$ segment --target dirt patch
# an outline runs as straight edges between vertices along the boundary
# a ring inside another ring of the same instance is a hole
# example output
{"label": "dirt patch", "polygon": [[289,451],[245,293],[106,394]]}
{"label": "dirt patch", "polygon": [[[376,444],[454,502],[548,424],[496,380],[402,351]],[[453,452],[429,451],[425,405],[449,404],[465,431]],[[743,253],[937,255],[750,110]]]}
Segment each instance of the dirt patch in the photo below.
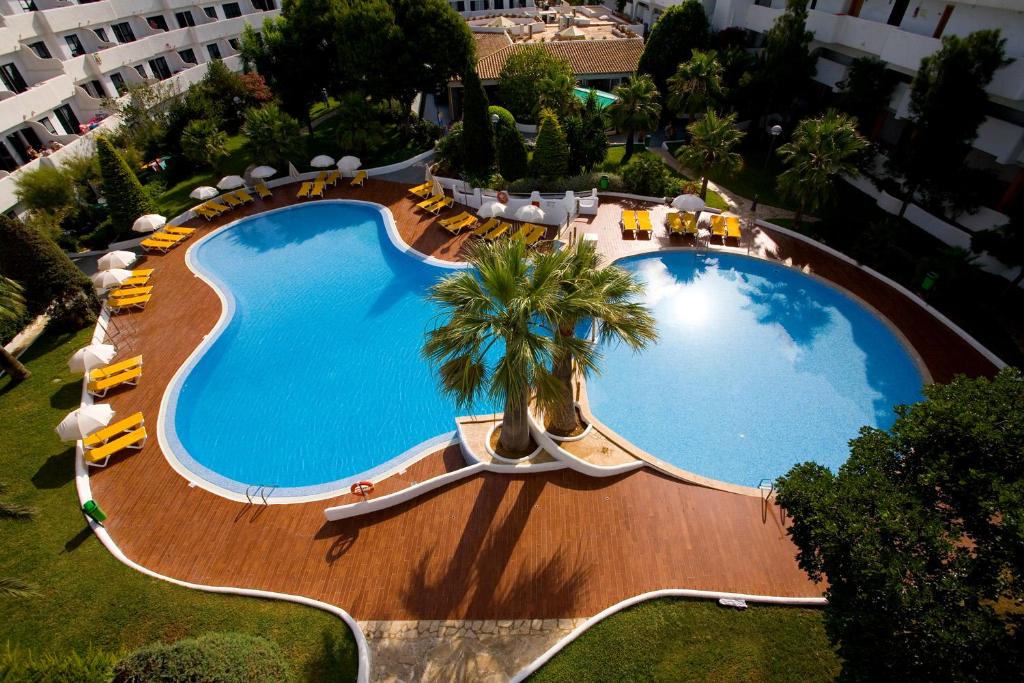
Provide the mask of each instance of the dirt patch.
{"label": "dirt patch", "polygon": [[504,458],[511,459],[522,459],[531,455],[538,447],[531,436],[528,447],[525,451],[519,452],[509,451],[503,448],[499,448],[500,435],[502,427],[500,425],[495,428],[490,437],[489,445],[493,452]]}
{"label": "dirt patch", "polygon": [[545,429],[548,433],[563,438],[575,437],[581,435],[587,429],[588,425],[581,412],[578,406],[574,408],[576,414],[577,424],[576,428],[568,433],[553,427],[550,422],[546,422]]}

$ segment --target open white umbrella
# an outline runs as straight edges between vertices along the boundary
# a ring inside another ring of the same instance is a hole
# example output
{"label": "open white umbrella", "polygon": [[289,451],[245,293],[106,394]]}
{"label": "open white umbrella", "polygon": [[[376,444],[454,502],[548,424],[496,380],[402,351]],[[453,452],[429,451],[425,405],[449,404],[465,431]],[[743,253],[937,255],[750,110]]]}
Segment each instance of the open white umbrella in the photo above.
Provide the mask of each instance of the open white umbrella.
{"label": "open white umbrella", "polygon": [[84,405],[68,414],[55,429],[56,433],[64,441],[76,441],[109,424],[114,416],[114,409],[108,404],[95,404],[93,405]]}
{"label": "open white umbrella", "polygon": [[101,270],[120,269],[128,268],[138,259],[138,255],[134,252],[119,250],[109,252],[98,259],[98,265]]}
{"label": "open white umbrella", "polygon": [[78,350],[73,354],[68,363],[69,370],[72,372],[81,373],[87,372],[97,367],[108,365],[113,359],[117,351],[115,346],[108,344],[91,344]]}
{"label": "open white umbrella", "polygon": [[521,221],[536,222],[543,220],[545,215],[544,211],[539,207],[532,204],[526,204],[515,211],[515,218]]}
{"label": "open white umbrella", "polygon": [[507,209],[507,205],[494,201],[488,201],[483,204],[478,211],[478,216],[485,218],[490,218],[504,215],[504,214]]}
{"label": "open white umbrella", "polygon": [[253,178],[262,179],[268,178],[273,176],[278,172],[273,167],[267,166],[259,166],[252,170],[250,174]]}
{"label": "open white umbrella", "polygon": [[361,160],[357,157],[349,155],[341,158],[337,163],[337,167],[344,173],[352,173],[361,166]]}
{"label": "open white umbrella", "polygon": [[219,192],[217,188],[210,186],[199,186],[192,191],[189,196],[194,199],[201,200],[207,200],[217,196]]}
{"label": "open white umbrella", "polygon": [[704,209],[706,203],[698,195],[688,194],[676,196],[672,201],[672,206],[681,211],[700,211]]}
{"label": "open white umbrella", "polygon": [[114,268],[103,270],[96,273],[91,278],[95,288],[100,291],[116,287],[132,276],[131,271],[119,268]]}
{"label": "open white umbrella", "polygon": [[137,218],[132,227],[133,232],[143,233],[152,232],[163,227],[166,223],[166,217],[156,214],[146,214]]}
{"label": "open white umbrella", "polygon": [[310,166],[314,168],[326,168],[335,165],[335,160],[331,157],[327,155],[316,155],[310,162]]}
{"label": "open white umbrella", "polygon": [[244,179],[237,175],[230,175],[222,178],[217,184],[217,188],[224,190],[231,190],[244,187],[246,183]]}

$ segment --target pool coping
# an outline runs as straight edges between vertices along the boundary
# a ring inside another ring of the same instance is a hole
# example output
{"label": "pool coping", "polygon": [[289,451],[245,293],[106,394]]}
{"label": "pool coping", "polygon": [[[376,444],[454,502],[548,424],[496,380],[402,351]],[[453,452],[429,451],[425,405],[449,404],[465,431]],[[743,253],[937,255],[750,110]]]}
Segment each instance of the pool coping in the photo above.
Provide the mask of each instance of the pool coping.
{"label": "pool coping", "polygon": [[238,502],[252,502],[256,499],[263,500],[257,493],[262,489],[269,489],[265,503],[270,504],[306,503],[325,500],[347,494],[349,485],[362,480],[382,480],[418,461],[437,450],[457,442],[456,431],[451,431],[436,435],[369,469],[321,484],[297,487],[273,487],[272,483],[242,482],[226,477],[203,465],[190,455],[178,438],[173,426],[176,403],[184,380],[207,351],[217,340],[232,320],[235,310],[234,298],[228,287],[212,274],[204,271],[195,260],[195,250],[212,238],[242,222],[305,206],[320,206],[324,204],[354,204],[372,208],[380,214],[389,241],[398,251],[424,263],[449,270],[464,270],[470,267],[469,263],[445,261],[422,253],[406,243],[401,237],[393,214],[389,208],[378,203],[352,199],[329,199],[313,203],[293,204],[239,218],[215,229],[189,246],[184,257],[186,267],[215,292],[221,304],[221,312],[215,325],[175,372],[162,395],[157,421],[157,439],[166,460],[175,471],[192,484],[217,495]]}

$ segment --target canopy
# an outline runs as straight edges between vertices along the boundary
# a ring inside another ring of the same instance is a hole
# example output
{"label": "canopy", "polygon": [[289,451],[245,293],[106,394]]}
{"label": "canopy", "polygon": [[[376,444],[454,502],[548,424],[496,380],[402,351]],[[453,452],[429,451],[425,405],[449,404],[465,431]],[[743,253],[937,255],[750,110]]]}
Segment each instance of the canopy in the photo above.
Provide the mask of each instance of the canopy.
{"label": "canopy", "polygon": [[504,215],[504,214],[507,209],[507,205],[494,201],[489,201],[484,203],[483,203],[478,212],[478,216],[485,218],[490,218]]}
{"label": "canopy", "polygon": [[101,270],[120,269],[127,268],[137,261],[138,255],[129,251],[117,250],[108,253],[98,259],[98,265]]}
{"label": "canopy", "polygon": [[252,170],[250,174],[253,178],[262,179],[268,178],[273,176],[278,172],[273,167],[267,166],[259,166]]}
{"label": "canopy", "polygon": [[192,191],[189,196],[194,199],[201,200],[208,200],[220,194],[217,188],[210,186],[199,186]]}
{"label": "canopy", "polygon": [[326,168],[335,165],[335,160],[331,157],[327,155],[317,155],[310,162],[310,166],[314,168]]}
{"label": "canopy", "polygon": [[681,211],[702,211],[705,207],[705,202],[698,195],[688,194],[675,197],[672,201],[672,206]]}
{"label": "canopy", "polygon": [[222,178],[217,184],[217,188],[224,190],[231,190],[243,187],[245,186],[246,182],[243,178],[237,175],[230,175]]}
{"label": "canopy", "polygon": [[68,363],[69,370],[72,372],[82,373],[90,371],[95,368],[109,364],[113,359],[117,351],[115,346],[107,344],[91,344],[78,350],[73,354]]}
{"label": "canopy", "polygon": [[166,218],[157,214],[147,214],[137,218],[132,227],[132,231],[141,233],[152,232],[163,227],[166,223]]}
{"label": "canopy", "polygon": [[358,157],[349,155],[343,157],[337,162],[337,166],[342,172],[349,173],[353,172],[361,166],[362,162]]}
{"label": "canopy", "polygon": [[93,275],[91,279],[94,285],[97,290],[104,290],[118,286],[126,280],[133,276],[130,270],[118,268],[110,268],[112,269],[102,270]]}
{"label": "canopy", "polygon": [[527,204],[516,210],[515,215],[516,219],[523,221],[529,221],[534,222],[543,220],[545,215],[543,210],[539,207],[532,204]]}
{"label": "canopy", "polygon": [[58,436],[64,441],[76,441],[109,424],[114,416],[114,409],[108,404],[95,404],[93,405],[84,405],[68,414],[55,429]]}

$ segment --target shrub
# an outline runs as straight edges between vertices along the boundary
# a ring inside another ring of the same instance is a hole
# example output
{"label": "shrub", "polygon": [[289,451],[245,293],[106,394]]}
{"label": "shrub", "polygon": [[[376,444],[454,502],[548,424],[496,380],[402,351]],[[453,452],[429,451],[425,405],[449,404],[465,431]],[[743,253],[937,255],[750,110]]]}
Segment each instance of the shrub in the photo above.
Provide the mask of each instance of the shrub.
{"label": "shrub", "polygon": [[138,216],[153,212],[152,204],[144,192],[138,178],[121,155],[105,137],[99,137],[96,142],[103,185],[103,192],[110,210],[113,227],[117,235],[127,233]]}
{"label": "shrub", "polygon": [[465,171],[471,175],[480,177],[489,175],[494,158],[494,135],[488,111],[488,101],[481,82],[474,69],[468,68],[463,80],[465,96],[463,117],[464,155]]}
{"label": "shrub", "polygon": [[115,666],[113,683],[146,683],[157,680],[170,681],[201,681],[205,683],[274,683],[291,678],[291,672],[277,644],[263,637],[234,633],[210,633],[191,639],[180,640],[172,644],[154,643],[140,648],[127,656]]}
{"label": "shrub", "polygon": [[254,102],[259,103],[270,102],[273,98],[273,93],[267,84],[263,76],[257,73],[246,73],[239,76],[242,83],[246,90],[248,99]]}
{"label": "shrub", "polygon": [[623,171],[623,180],[629,192],[647,196],[666,196],[669,191],[669,175],[665,164],[656,157],[645,155],[633,158]]}
{"label": "shrub", "polygon": [[210,119],[201,119],[189,123],[184,129],[181,139],[181,148],[184,156],[198,165],[210,167],[214,166],[229,153],[226,148],[227,140],[227,134],[218,128],[217,123]]}
{"label": "shrub", "polygon": [[504,125],[515,129],[516,125],[515,118],[509,110],[503,107],[492,105],[488,107],[488,116],[497,115],[499,118],[498,125],[500,126]]}
{"label": "shrub", "polygon": [[464,165],[463,122],[458,122],[452,125],[447,135],[439,140],[436,147],[436,153],[439,163],[439,174],[454,177],[461,175]]}
{"label": "shrub", "polygon": [[528,171],[528,155],[524,138],[516,126],[515,119],[507,109],[492,105],[489,109],[489,115],[498,115],[498,121],[496,125],[496,148],[497,164],[500,172],[504,179],[510,181],[520,178],[526,175]]}
{"label": "shrub", "polygon": [[37,655],[7,648],[0,656],[0,681],[27,681],[44,683],[106,683],[110,681],[117,658],[115,654],[92,649],[83,656],[75,652],[56,654]]}
{"label": "shrub", "polygon": [[568,167],[569,149],[565,134],[556,116],[549,110],[542,110],[540,117],[540,125],[537,137],[532,169],[533,173],[541,177],[558,177],[565,174]]}
{"label": "shrub", "polygon": [[528,45],[514,53],[507,59],[502,69],[499,80],[499,92],[501,99],[516,119],[525,122],[533,122],[540,97],[538,86],[542,81],[554,81],[560,77],[574,79],[572,69],[568,62],[555,56],[539,45]]}
{"label": "shrub", "polygon": [[38,168],[24,171],[17,176],[15,192],[17,199],[29,210],[43,210],[55,212],[65,208],[69,209],[76,201],[74,184],[68,183],[68,179],[62,171],[54,167],[48,166],[39,166]]}
{"label": "shrub", "polygon": [[578,193],[587,192],[598,187],[602,176],[607,176],[609,180],[609,191],[622,192],[627,190],[620,175],[609,173],[592,172],[580,175],[556,178],[538,178],[534,177],[522,178],[507,184],[506,190],[513,193],[528,193],[536,190],[542,192],[557,192],[572,191]]}
{"label": "shrub", "polygon": [[282,110],[273,102],[262,107],[249,109],[246,113],[243,131],[252,150],[268,163],[280,165],[287,161],[289,154],[295,152],[294,147],[299,138],[300,127],[298,121]]}

